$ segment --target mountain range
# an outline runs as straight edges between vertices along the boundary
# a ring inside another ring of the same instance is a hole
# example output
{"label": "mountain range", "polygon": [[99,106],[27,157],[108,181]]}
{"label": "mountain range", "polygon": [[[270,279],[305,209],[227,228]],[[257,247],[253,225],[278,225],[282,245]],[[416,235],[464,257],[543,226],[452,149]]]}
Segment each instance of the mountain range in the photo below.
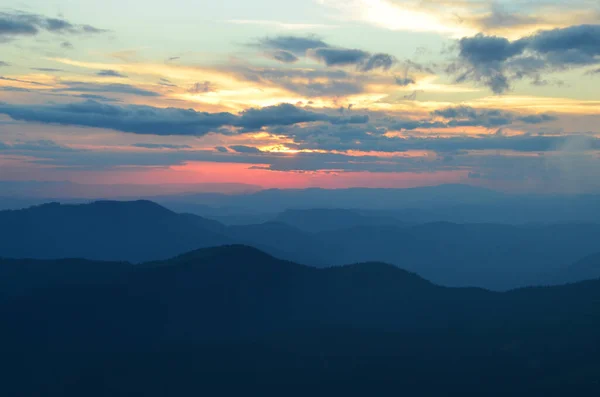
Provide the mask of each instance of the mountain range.
{"label": "mountain range", "polygon": [[0,211],[0,256],[10,258],[54,259],[67,258],[81,258],[93,260],[142,262],[166,259],[191,250],[230,244],[250,245],[283,259],[318,267],[339,266],[355,262],[381,261],[407,269],[439,284],[449,286],[471,286],[502,290],[531,285],[557,284],[600,277],[600,268],[593,266],[571,266],[582,259],[597,253],[600,239],[600,223],[572,223],[541,225],[467,224],[440,222],[417,224],[383,216],[341,209],[286,210],[267,223],[244,225],[228,225],[196,215],[176,213],[150,201],[119,202],[115,201],[100,201],[87,204],[67,204],[51,203],[20,210]]}

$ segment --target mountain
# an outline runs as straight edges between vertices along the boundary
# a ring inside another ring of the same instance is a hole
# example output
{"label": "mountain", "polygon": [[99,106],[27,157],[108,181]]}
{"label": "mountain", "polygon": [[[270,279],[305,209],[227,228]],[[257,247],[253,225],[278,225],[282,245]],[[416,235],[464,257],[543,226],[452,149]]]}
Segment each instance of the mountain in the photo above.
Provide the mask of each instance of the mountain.
{"label": "mountain", "polygon": [[590,255],[580,260],[575,263],[560,269],[551,277],[550,282],[555,283],[559,282],[566,283],[571,283],[583,281],[585,280],[600,279],[600,253],[595,253],[597,254]]}
{"label": "mountain", "polygon": [[175,213],[149,201],[120,202],[112,201],[100,201],[88,204],[66,205],[55,203],[46,204],[26,209],[0,212],[0,256],[20,258],[29,257],[43,259],[71,257],[78,257],[97,260],[125,260],[137,262],[146,260],[165,259],[186,251],[199,248],[230,243],[229,239],[219,233],[221,227],[217,222],[194,216]]}
{"label": "mountain", "polygon": [[[198,250],[168,260],[135,265],[80,262],[81,268],[67,262],[36,262],[4,285],[25,284],[19,295],[8,295],[4,286],[0,293],[0,313],[3,319],[0,340],[4,363],[3,395],[36,396],[118,396],[133,395],[156,396],[209,394],[214,395],[336,395],[397,395],[399,390],[406,394],[424,396],[506,395],[547,396],[594,396],[600,389],[597,379],[600,346],[597,331],[600,321],[600,280],[556,287],[530,288],[503,293],[437,286],[414,274],[383,263],[366,263],[326,269],[312,268],[276,259],[255,249],[243,246],[227,246]],[[87,266],[116,269],[115,275],[97,280],[67,275]],[[55,266],[64,279],[39,288],[25,276],[41,281],[49,266]],[[2,267],[24,266],[24,262],[1,263]]]}
{"label": "mountain", "polygon": [[253,246],[279,258],[317,267],[340,266],[350,263],[379,261],[392,264],[416,273],[440,285],[453,286],[472,286],[498,290],[535,285],[557,284],[580,279],[561,271],[564,267],[598,251],[597,243],[600,239],[600,224],[573,223],[550,225],[463,224],[444,222],[420,224],[406,224],[393,218],[384,218],[353,210],[293,210],[283,213],[281,219],[289,222],[269,222],[250,225],[227,226],[213,220],[190,214],[178,214],[150,201],[120,202],[102,201],[76,205],[48,204],[15,211],[0,211],[0,257],[47,259],[80,258],[95,260],[140,262],[166,259],[191,250],[229,244],[240,244]]}
{"label": "mountain", "polygon": [[193,208],[199,204],[211,207],[228,207],[242,209],[249,212],[274,213],[280,212],[290,209],[311,209],[315,208],[334,209],[338,208],[357,209],[376,209],[427,208],[463,204],[479,204],[492,203],[505,198],[505,194],[495,191],[469,185],[450,184],[445,185],[400,189],[370,188],[329,189],[314,188],[302,189],[270,189],[246,194],[232,195],[203,193],[172,197],[167,196],[155,198],[159,203],[168,207],[173,203],[177,203],[179,210],[188,211],[182,204],[189,202]]}
{"label": "mountain", "polygon": [[314,233],[319,232],[340,230],[360,226],[368,226],[387,225],[402,226],[401,222],[393,217],[370,214],[366,215],[358,210],[336,209],[309,209],[305,210],[287,210],[279,214],[275,219],[275,221],[288,224],[305,231]]}
{"label": "mountain", "polygon": [[437,222],[407,227],[383,226],[363,226],[315,234],[316,238],[330,248],[325,251],[327,263],[337,265],[359,261],[383,261],[416,272],[437,283],[450,286],[476,286],[498,290],[503,290],[530,285],[546,284],[545,275],[597,251],[597,242],[600,237],[600,225],[590,224],[573,224],[538,226],[520,226],[489,224],[458,224],[443,222]]}

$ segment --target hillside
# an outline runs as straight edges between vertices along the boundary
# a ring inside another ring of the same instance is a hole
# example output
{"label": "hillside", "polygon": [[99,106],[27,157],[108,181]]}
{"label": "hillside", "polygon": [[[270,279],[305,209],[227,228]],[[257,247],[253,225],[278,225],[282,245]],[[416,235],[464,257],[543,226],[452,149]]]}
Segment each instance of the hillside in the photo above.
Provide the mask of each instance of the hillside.
{"label": "hillside", "polygon": [[49,259],[78,258],[97,260],[140,262],[166,259],[191,250],[229,244],[249,245],[280,258],[316,267],[339,266],[357,262],[384,262],[415,272],[440,285],[460,287],[471,286],[499,290],[535,285],[558,284],[580,279],[564,272],[566,266],[597,252],[597,243],[600,239],[600,225],[581,223],[549,225],[462,224],[446,222],[407,225],[396,220],[347,210],[323,210],[290,211],[280,221],[249,225],[226,226],[216,221],[189,214],[178,214],[149,201],[123,202],[105,202],[76,205],[47,204],[22,210],[0,212],[0,257]]}
{"label": "hillside", "polygon": [[[136,265],[64,261],[45,262],[5,261],[0,264],[7,281],[0,292],[4,297],[20,283],[20,294],[0,299],[0,313],[6,324],[0,331],[0,343],[6,362],[4,395],[123,396],[137,393],[146,396],[188,395],[206,392],[216,395],[258,394],[263,395],[303,395],[317,387],[313,394],[322,395],[342,391],[347,395],[394,395],[400,387],[409,394],[461,396],[467,391],[481,395],[516,395],[527,390],[527,396],[565,395],[572,381],[578,384],[577,396],[591,396],[600,390],[597,382],[600,315],[600,280],[559,287],[533,288],[495,294],[484,290],[439,287],[410,272],[380,263],[366,263],[327,269],[316,269],[276,259],[255,249],[243,246],[227,246],[194,251],[169,260]],[[101,280],[80,276],[85,267],[114,270],[113,276]],[[38,282],[51,266],[62,275],[40,287]],[[24,272],[5,271],[13,267],[26,268]]]}
{"label": "hillside", "polygon": [[77,257],[96,260],[123,260],[136,262],[168,258],[189,250],[205,247],[226,244],[230,242],[228,238],[219,233],[219,223],[194,216],[177,214],[149,201],[120,202],[114,201],[102,201],[88,204],[64,205],[56,203],[46,204],[26,209],[0,212],[0,256],[19,258],[37,258],[41,259]]}

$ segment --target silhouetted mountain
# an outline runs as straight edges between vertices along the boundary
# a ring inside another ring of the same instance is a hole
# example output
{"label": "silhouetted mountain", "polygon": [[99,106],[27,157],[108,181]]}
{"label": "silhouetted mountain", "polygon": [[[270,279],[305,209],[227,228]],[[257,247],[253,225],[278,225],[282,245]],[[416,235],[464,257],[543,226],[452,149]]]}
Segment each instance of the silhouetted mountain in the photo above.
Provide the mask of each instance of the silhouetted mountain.
{"label": "silhouetted mountain", "polygon": [[[397,395],[400,389],[404,394],[424,396],[507,395],[546,396],[592,396],[600,390],[596,375],[600,369],[600,340],[597,331],[600,321],[600,280],[558,287],[532,288],[503,293],[439,287],[414,274],[382,263],[367,263],[327,269],[316,269],[276,259],[255,249],[238,245],[198,250],[169,260],[135,265],[61,261],[43,263],[5,262],[1,267],[27,266],[28,272],[3,272],[13,279],[0,290],[0,296],[7,295],[6,285],[22,282],[21,294],[0,299],[0,313],[3,319],[0,340],[4,363],[2,395],[37,396],[122,396],[135,394],[147,396],[192,395],[323,395]],[[61,268],[62,281],[33,288],[52,265]],[[88,266],[115,270],[114,276],[95,279],[81,276],[80,271]]]}
{"label": "silhouetted mountain", "polygon": [[40,260],[28,259],[0,259],[0,296],[18,296],[30,294],[38,290],[81,285],[97,285],[116,281],[131,269],[131,264],[124,262],[102,262],[79,259]]}
{"label": "silhouetted mountain", "polygon": [[44,259],[53,258],[76,257],[99,260],[116,260],[141,261],[167,258],[189,250],[217,245],[227,244],[231,240],[218,233],[221,227],[217,222],[193,216],[175,213],[150,201],[121,202],[111,201],[103,201],[80,205],[63,205],[56,203],[47,204],[22,210],[0,212],[0,256],[17,258],[30,257]]}

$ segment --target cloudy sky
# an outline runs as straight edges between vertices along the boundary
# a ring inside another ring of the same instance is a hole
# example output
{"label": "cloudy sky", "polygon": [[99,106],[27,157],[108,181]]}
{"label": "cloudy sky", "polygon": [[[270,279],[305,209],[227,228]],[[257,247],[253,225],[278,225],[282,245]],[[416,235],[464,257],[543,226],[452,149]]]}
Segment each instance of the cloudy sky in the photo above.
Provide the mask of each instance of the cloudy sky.
{"label": "cloudy sky", "polygon": [[172,1],[110,0],[7,0],[0,12],[0,181],[66,181],[103,184],[247,183],[267,187],[401,187],[447,183],[469,183],[508,191],[600,193],[600,5],[599,1],[515,0],[266,0]]}

